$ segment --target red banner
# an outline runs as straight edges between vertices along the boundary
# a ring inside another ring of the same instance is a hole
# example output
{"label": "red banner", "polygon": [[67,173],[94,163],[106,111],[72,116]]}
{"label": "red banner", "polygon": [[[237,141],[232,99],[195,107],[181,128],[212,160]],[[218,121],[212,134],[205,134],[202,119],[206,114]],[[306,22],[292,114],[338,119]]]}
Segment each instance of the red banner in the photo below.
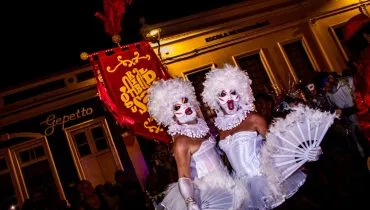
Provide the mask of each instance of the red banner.
{"label": "red banner", "polygon": [[89,55],[90,61],[93,67],[95,75],[97,79],[97,85],[100,98],[121,126],[130,128],[134,134],[168,143],[170,138],[163,127],[157,125],[155,121],[149,116],[147,105],[148,100],[147,91],[151,84],[156,80],[170,78],[166,72],[164,67],[148,42],[141,42],[108,50],[102,51]]}

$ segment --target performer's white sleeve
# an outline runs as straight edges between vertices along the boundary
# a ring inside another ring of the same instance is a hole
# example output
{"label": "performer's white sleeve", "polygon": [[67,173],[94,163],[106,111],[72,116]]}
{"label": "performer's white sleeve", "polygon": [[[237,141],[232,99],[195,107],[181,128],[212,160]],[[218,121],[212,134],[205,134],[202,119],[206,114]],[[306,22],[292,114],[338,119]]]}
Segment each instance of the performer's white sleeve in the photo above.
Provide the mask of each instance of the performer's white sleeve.
{"label": "performer's white sleeve", "polygon": [[193,196],[194,192],[194,190],[193,183],[191,179],[186,177],[182,177],[178,179],[178,183],[180,191],[181,194],[185,201],[188,210],[198,210],[200,209],[198,205],[196,203]]}

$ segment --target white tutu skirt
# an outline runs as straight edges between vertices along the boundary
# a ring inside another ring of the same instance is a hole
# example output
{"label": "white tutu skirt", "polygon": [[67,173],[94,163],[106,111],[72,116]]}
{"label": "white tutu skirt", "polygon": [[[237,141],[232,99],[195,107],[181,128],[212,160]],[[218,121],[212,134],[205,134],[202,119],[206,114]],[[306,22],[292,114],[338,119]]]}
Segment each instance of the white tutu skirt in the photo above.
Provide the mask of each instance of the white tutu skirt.
{"label": "white tutu skirt", "polygon": [[[231,177],[227,175],[222,175],[213,173],[199,179],[194,180],[194,200],[199,204],[200,209],[215,210],[217,209],[222,210],[226,210],[228,209],[233,210],[240,209],[241,205],[245,203],[245,199],[248,199],[248,195],[243,186],[234,181]],[[186,210],[187,208],[184,199],[180,193],[178,184],[177,182],[170,185],[167,190],[166,195],[161,203],[161,208],[168,210]]]}
{"label": "white tutu skirt", "polygon": [[273,209],[281,204],[287,199],[296,193],[303,184],[304,184],[306,176],[303,172],[299,171],[295,173],[282,183],[274,183],[269,180],[267,176],[259,176],[249,177],[245,176],[243,177],[235,177],[243,183],[249,195],[249,199],[247,199],[243,205],[242,209],[254,210],[258,210]]}

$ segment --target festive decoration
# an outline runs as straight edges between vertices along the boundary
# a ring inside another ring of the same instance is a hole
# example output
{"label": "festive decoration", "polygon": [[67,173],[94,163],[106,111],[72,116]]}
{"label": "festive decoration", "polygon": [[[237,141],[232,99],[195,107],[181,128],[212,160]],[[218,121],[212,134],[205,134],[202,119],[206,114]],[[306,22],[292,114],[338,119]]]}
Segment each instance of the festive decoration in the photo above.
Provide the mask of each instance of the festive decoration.
{"label": "festive decoration", "polygon": [[112,36],[112,39],[113,43],[117,44],[118,46],[121,41],[121,39],[120,35],[116,34]]}
{"label": "festive decoration", "polygon": [[88,60],[89,58],[89,57],[88,53],[84,52],[83,51],[80,55],[80,59],[84,60]]}
{"label": "festive decoration", "polygon": [[121,38],[119,34],[120,33],[122,29],[121,24],[123,17],[123,16],[126,11],[126,7],[132,3],[132,0],[103,0],[104,11],[104,15],[99,12],[96,12],[95,16],[99,18],[103,21],[105,30],[106,34],[107,33],[112,37],[112,41],[116,44],[119,45]]}
{"label": "festive decoration", "polygon": [[160,61],[148,42],[144,41],[138,43],[99,52],[89,55],[90,61],[93,67],[96,78],[100,98],[121,126],[125,126],[131,129],[135,134],[152,139],[156,139],[166,143],[170,142],[170,138],[162,127],[158,126],[156,122],[149,116],[147,109],[148,96],[147,95],[147,90],[154,81],[169,78],[169,77]]}

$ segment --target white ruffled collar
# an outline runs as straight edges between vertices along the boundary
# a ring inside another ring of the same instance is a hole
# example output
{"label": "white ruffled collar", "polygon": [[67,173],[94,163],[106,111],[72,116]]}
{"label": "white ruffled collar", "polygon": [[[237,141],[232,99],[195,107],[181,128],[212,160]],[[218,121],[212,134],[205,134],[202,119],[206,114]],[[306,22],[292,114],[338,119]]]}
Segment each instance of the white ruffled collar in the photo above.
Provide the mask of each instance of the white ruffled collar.
{"label": "white ruffled collar", "polygon": [[183,124],[181,125],[176,123],[169,126],[167,131],[171,136],[180,135],[184,135],[193,138],[202,138],[209,134],[209,128],[207,124],[203,119],[199,118],[197,118],[197,123],[195,124]]}
{"label": "white ruffled collar", "polygon": [[241,124],[242,121],[245,120],[249,112],[242,109],[239,109],[235,114],[231,115],[227,115],[217,116],[215,120],[215,124],[217,128],[223,131],[229,130],[234,128]]}

